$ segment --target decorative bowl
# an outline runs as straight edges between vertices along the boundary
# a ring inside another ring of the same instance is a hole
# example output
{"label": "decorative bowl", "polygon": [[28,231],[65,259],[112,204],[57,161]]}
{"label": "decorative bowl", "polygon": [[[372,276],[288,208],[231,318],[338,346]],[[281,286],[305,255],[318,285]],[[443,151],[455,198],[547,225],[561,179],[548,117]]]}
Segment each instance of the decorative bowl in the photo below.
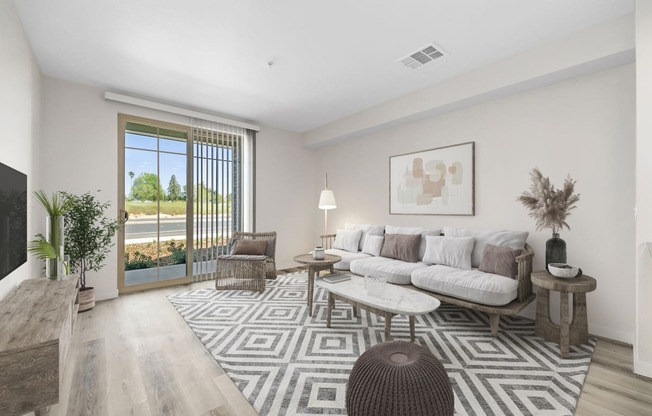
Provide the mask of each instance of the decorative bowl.
{"label": "decorative bowl", "polygon": [[580,272],[580,268],[563,263],[549,263],[548,266],[549,272],[554,276],[562,278],[569,278],[576,277]]}

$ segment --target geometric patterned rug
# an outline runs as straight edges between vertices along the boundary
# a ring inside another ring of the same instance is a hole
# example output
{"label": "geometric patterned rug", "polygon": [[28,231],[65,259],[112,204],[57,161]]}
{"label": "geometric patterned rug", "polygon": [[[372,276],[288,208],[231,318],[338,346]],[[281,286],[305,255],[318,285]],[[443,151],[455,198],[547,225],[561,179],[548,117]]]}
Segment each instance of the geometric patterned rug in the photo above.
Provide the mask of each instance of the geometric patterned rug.
{"label": "geometric patterned rug", "polygon": [[[383,341],[384,319],[361,309],[355,319],[350,306],[337,302],[332,318],[332,328],[326,328],[326,293],[317,287],[313,317],[307,316],[306,293],[306,272],[281,275],[276,281],[268,281],[265,292],[235,291],[216,291],[209,288],[168,296],[169,300],[208,350],[260,415],[285,415],[346,414],[345,395],[348,375],[357,358],[368,348]],[[534,320],[518,317],[501,317],[499,337],[491,337],[488,318],[485,314],[443,303],[435,312],[416,318],[416,342],[430,349],[445,367],[454,388],[456,415],[573,415],[596,343],[592,338],[590,344],[571,347],[571,358],[562,359],[557,344],[544,341],[534,336]],[[405,316],[394,316],[392,323],[392,339],[409,341],[409,323]]]}

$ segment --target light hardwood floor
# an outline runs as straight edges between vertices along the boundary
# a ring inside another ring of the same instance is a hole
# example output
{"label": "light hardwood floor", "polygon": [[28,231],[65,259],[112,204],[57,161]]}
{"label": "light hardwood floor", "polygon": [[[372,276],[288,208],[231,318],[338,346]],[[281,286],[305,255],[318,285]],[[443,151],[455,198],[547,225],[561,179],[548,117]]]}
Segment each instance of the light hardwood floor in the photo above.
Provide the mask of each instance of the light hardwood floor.
{"label": "light hardwood floor", "polygon": [[[94,415],[178,415],[246,416],[257,414],[166,299],[169,294],[206,287],[212,287],[213,282],[203,282],[187,286],[155,290],[122,296],[113,300],[99,302],[93,310],[80,314],[64,376],[61,402],[51,408],[51,415],[83,416]],[[632,374],[632,347],[601,339],[598,344],[577,409],[576,415],[652,415],[652,381]]]}

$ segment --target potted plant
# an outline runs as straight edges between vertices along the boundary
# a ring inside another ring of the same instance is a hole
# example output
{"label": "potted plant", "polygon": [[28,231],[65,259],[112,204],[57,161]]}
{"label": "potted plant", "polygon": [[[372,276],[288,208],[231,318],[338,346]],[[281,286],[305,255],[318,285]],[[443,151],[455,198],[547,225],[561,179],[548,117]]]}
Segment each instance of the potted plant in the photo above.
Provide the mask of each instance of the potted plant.
{"label": "potted plant", "polygon": [[46,276],[52,279],[56,279],[60,276],[68,273],[68,269],[67,264],[63,261],[64,257],[64,217],[70,208],[70,202],[68,197],[64,194],[60,192],[55,192],[49,197],[41,190],[34,192],[34,195],[39,202],[46,210],[48,215],[46,236],[39,234],[36,235],[36,239],[31,241],[28,245],[27,249],[30,253],[35,254],[37,258],[46,260]]}
{"label": "potted plant", "polygon": [[118,227],[118,222],[105,217],[105,211],[109,206],[109,202],[100,202],[90,191],[81,195],[65,194],[69,202],[69,209],[65,217],[65,251],[68,256],[71,269],[79,274],[80,281],[79,312],[94,308],[95,302],[95,292],[93,287],[87,287],[86,272],[90,270],[97,271],[104,267],[106,258],[113,244],[112,239]]}
{"label": "potted plant", "polygon": [[555,189],[548,177],[544,177],[538,168],[534,168],[530,174],[532,182],[529,192],[524,192],[517,198],[530,211],[529,215],[536,219],[536,230],[550,228],[552,232],[552,238],[546,242],[546,256],[545,265],[548,270],[548,263],[566,263],[566,242],[559,237],[559,231],[565,227],[571,230],[566,220],[572,210],[576,208],[575,204],[579,201],[581,195],[575,194],[574,187],[576,182],[568,176],[564,182],[563,189]]}

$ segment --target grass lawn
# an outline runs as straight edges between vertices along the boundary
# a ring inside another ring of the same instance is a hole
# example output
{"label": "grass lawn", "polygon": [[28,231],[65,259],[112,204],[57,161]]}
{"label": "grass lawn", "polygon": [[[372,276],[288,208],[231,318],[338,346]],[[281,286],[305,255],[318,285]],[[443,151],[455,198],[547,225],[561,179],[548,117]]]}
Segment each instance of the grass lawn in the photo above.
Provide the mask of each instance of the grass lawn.
{"label": "grass lawn", "polygon": [[[149,215],[156,215],[158,211],[158,203],[155,201],[126,201],[125,203],[127,212],[129,212],[130,216]],[[161,214],[174,215],[185,215],[186,211],[186,201],[160,201],[160,210]],[[222,209],[221,204],[217,206],[217,215],[222,214]],[[195,209],[196,213],[200,210]]]}

